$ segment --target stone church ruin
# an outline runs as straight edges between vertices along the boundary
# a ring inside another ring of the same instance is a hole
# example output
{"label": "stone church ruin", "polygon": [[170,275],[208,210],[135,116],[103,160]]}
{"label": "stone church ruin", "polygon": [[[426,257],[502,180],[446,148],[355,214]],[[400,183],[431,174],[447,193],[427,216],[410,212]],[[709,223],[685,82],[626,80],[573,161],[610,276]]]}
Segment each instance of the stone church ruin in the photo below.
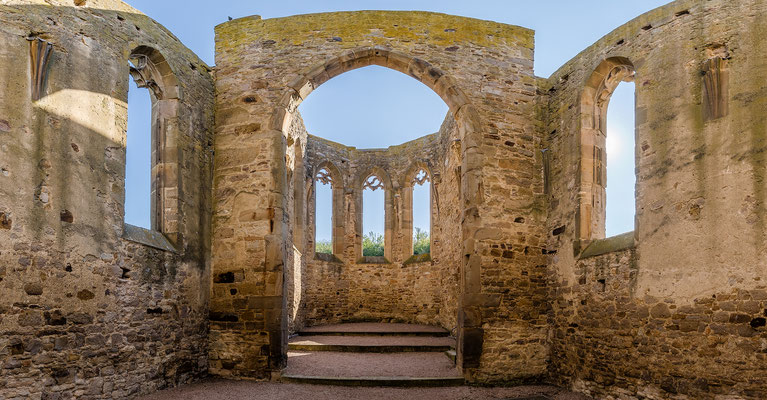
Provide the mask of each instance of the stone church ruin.
{"label": "stone church ruin", "polygon": [[[161,25],[119,0],[4,0],[0,10],[0,398],[131,398],[211,376],[239,379],[301,381],[288,354],[296,334],[321,334],[324,326],[374,322],[434,328],[413,333],[439,337],[438,354],[454,371],[449,380],[422,383],[501,385],[545,382],[601,399],[767,399],[767,39],[767,2],[762,0],[678,0],[633,19],[584,50],[547,79],[533,74],[534,32],[523,27],[434,13],[381,11],[340,12],[267,19],[252,15],[216,26],[216,67],[208,66]],[[309,134],[296,107],[320,85],[348,71],[374,65],[389,68],[416,79],[439,95],[450,109],[439,131],[388,149],[356,149]],[[636,83],[636,230],[617,237],[605,238],[606,111],[613,91],[624,80]],[[151,230],[124,224],[128,80],[151,93]],[[367,187],[384,191],[385,256],[362,255],[362,191]],[[413,255],[413,187],[426,181],[431,185],[431,245],[429,254]],[[315,254],[314,198],[317,181],[332,185],[332,254]]]}

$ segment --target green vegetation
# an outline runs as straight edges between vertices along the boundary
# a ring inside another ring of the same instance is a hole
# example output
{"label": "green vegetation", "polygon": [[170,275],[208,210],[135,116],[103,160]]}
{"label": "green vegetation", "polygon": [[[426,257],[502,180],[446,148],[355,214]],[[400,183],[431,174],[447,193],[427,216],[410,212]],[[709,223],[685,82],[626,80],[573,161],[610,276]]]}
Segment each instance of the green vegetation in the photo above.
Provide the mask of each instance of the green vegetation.
{"label": "green vegetation", "polygon": [[[363,256],[384,256],[384,236],[371,231],[367,234],[363,234]],[[415,228],[413,243],[413,255],[430,254],[430,238],[429,233],[419,228]],[[315,253],[333,254],[331,240],[317,240],[315,247]]]}
{"label": "green vegetation", "polygon": [[316,243],[315,247],[315,251],[316,253],[327,254],[332,254],[332,244],[330,240],[318,240]]}
{"label": "green vegetation", "polygon": [[426,254],[430,253],[430,237],[429,233],[425,231],[420,228],[416,227],[415,229],[413,241],[413,254],[416,255]]}
{"label": "green vegetation", "polygon": [[378,235],[371,231],[367,234],[363,234],[363,256],[384,256],[384,239],[383,235]]}

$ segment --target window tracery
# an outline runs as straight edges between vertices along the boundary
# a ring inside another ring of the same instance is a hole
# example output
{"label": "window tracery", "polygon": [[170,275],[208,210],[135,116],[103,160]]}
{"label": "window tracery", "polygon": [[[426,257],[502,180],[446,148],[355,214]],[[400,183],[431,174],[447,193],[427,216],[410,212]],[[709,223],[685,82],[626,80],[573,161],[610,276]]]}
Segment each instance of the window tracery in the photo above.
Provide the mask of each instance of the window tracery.
{"label": "window tracery", "polygon": [[363,186],[363,190],[368,189],[374,191],[378,189],[384,189],[384,184],[382,179],[376,175],[371,175],[364,181]]}

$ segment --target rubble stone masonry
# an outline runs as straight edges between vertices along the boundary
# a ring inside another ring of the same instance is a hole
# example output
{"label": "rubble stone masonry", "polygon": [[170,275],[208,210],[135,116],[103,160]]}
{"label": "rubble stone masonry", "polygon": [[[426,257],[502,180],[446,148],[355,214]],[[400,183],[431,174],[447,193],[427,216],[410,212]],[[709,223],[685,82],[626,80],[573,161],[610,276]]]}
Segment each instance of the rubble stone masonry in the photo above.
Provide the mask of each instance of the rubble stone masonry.
{"label": "rubble stone masonry", "polygon": [[[764,326],[767,261],[765,227],[765,137],[764,109],[767,99],[767,42],[758,38],[767,27],[767,2],[742,0],[736,1],[678,1],[650,12],[617,29],[571,60],[541,85],[542,132],[546,135],[545,147],[551,154],[547,253],[552,322],[550,371],[552,378],[600,398],[696,399],[759,398],[767,397],[767,331]],[[600,106],[616,83],[614,77],[636,81],[636,231],[622,237],[605,240],[595,228],[603,217],[598,189],[578,190],[592,184],[594,147],[603,143],[599,119]]]}
{"label": "rubble stone masonry", "polygon": [[[287,336],[308,325],[359,320],[416,322],[442,326],[457,335],[457,367],[471,384],[557,383],[600,399],[767,399],[767,152],[767,0],[678,0],[628,22],[583,51],[547,79],[533,76],[534,38],[531,30],[494,22],[425,12],[366,11],[316,14],[264,20],[253,15],[216,26],[216,66],[214,72],[164,28],[118,0],[0,0],[0,399],[129,398],[210,375],[238,379],[273,379],[286,367]],[[315,88],[346,71],[373,65],[394,69],[430,87],[450,107],[440,131],[388,149],[357,149],[310,135],[296,108]],[[634,232],[605,239],[607,110],[612,92],[624,80],[636,83],[636,220]],[[124,225],[127,94],[129,78],[152,94],[151,230]],[[362,188],[371,173],[379,177],[385,194],[386,254],[381,259],[361,256]],[[412,178],[422,168],[431,180],[432,254],[412,258]],[[322,169],[333,182],[333,255],[315,254],[315,180]]]}
{"label": "rubble stone masonry", "polygon": [[[128,398],[190,381],[207,373],[210,184],[212,171],[213,83],[210,69],[165,29],[122,2],[101,0],[77,7],[70,1],[4,1],[0,6],[0,255],[0,399]],[[155,222],[168,237],[123,224],[127,98],[130,75],[129,56],[137,51],[150,55],[152,66],[165,73],[154,77],[165,92],[157,107],[172,107],[155,132],[164,139],[162,159],[167,163],[154,171],[165,178],[170,192],[163,194],[165,218]],[[36,51],[51,46],[46,65]],[[33,98],[37,86],[39,99]]]}

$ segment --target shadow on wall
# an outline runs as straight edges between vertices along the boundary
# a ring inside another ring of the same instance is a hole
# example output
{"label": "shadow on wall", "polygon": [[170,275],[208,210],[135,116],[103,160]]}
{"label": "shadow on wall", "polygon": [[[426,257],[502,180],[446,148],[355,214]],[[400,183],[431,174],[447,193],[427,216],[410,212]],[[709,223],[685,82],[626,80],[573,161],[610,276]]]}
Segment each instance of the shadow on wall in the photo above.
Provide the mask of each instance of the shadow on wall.
{"label": "shadow on wall", "polygon": [[[122,213],[123,196],[121,184],[124,177],[126,119],[129,64],[125,54],[145,43],[173,42],[173,47],[159,50],[174,56],[174,74],[182,76],[185,81],[205,79],[212,82],[208,68],[167,31],[159,27],[148,17],[119,2],[114,2],[114,9],[96,9],[88,7],[40,6],[21,4],[0,6],[0,18],[7,27],[2,35],[10,54],[16,55],[6,63],[14,67],[0,69],[0,83],[5,93],[17,99],[31,98],[31,112],[26,102],[5,102],[0,117],[11,133],[20,129],[36,135],[33,141],[26,140],[12,144],[20,166],[33,159],[44,159],[28,178],[37,185],[31,215],[24,228],[35,230],[39,240],[54,220],[44,211],[54,204],[72,217],[83,236],[96,239],[102,252],[110,250],[109,242],[122,230],[115,216]],[[92,180],[94,171],[104,171],[116,179],[106,187],[96,188],[120,207],[105,207],[82,203],[82,195],[95,189],[84,183]],[[49,26],[48,14],[63,18],[75,17],[88,26],[81,31],[111,32],[109,36],[96,34],[80,37],[76,25],[70,28]],[[3,164],[10,176],[21,174],[17,167]],[[23,213],[11,210],[18,224]],[[19,64],[22,53],[27,62]],[[56,159],[57,154],[71,156]],[[65,241],[62,236],[58,242],[63,246]],[[93,235],[104,231],[107,235]],[[73,132],[65,136],[61,132]]]}
{"label": "shadow on wall", "polygon": [[[51,386],[67,387],[61,396],[68,397],[79,391],[89,391],[97,397],[131,397],[198,377],[206,372],[208,288],[209,188],[211,184],[211,154],[207,151],[212,133],[213,82],[207,67],[166,30],[121,2],[95,1],[112,9],[32,4],[4,2],[0,9],[0,184],[0,313],[0,348],[13,350],[0,353],[0,380],[12,383],[0,388],[0,398],[45,397]],[[178,105],[181,135],[177,156],[197,161],[179,168],[189,190],[179,203],[188,218],[182,222],[178,252],[163,251],[123,239],[126,105],[129,76],[128,54],[141,45],[150,44],[168,57],[168,64],[195,102]],[[42,378],[32,383],[25,380],[31,373]],[[129,367],[141,364],[153,366],[144,370]]]}

